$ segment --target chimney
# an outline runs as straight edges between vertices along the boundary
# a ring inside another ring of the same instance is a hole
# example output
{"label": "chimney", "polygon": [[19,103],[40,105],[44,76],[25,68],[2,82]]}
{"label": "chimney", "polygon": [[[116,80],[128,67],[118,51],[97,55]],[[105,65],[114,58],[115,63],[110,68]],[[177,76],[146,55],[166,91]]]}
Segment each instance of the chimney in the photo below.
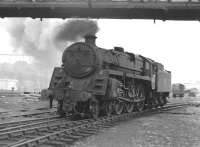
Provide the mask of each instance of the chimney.
{"label": "chimney", "polygon": [[96,45],[96,42],[95,41],[97,37],[94,35],[86,35],[85,38],[85,43],[91,44],[92,45]]}

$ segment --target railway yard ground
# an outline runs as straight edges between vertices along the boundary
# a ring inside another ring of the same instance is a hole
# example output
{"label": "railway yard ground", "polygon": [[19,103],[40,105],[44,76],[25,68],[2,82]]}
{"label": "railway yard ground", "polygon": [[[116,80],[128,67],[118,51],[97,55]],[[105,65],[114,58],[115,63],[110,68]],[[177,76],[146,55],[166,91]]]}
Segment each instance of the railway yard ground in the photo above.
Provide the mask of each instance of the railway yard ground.
{"label": "railway yard ground", "polygon": [[[94,135],[90,135],[89,137],[81,139],[70,145],[76,147],[190,147],[200,147],[200,97],[192,98],[184,97],[186,98],[170,98],[168,101],[173,104],[178,103],[189,103],[189,105],[178,109],[169,110],[154,114],[134,118],[130,120],[122,121],[118,122],[114,125],[109,127],[102,128]],[[15,97],[0,97],[0,123],[3,123],[12,121],[25,120],[38,117],[40,115],[30,115],[35,113],[42,114],[41,117],[46,117],[41,113],[48,111],[49,105],[48,101],[42,100],[36,97],[26,97],[17,96]],[[51,112],[55,111],[54,107]],[[52,147],[52,145],[49,146]]]}
{"label": "railway yard ground", "polygon": [[[31,96],[25,95],[27,96],[22,96],[16,95],[18,96],[1,96],[0,99],[0,123],[10,121],[15,121],[25,119],[29,119],[29,114],[32,118],[34,115],[31,115],[32,114],[37,114],[44,113],[50,111],[55,111],[55,109],[53,109],[49,110],[49,102],[46,100],[40,100],[40,98],[36,96]],[[54,107],[56,103],[54,100]],[[34,116],[38,116],[36,115]]]}
{"label": "railway yard ground", "polygon": [[200,147],[200,97],[194,98],[179,98],[173,99],[172,97],[169,101],[172,103],[188,102],[191,104],[188,106],[180,109],[176,109],[169,111],[133,119],[128,121],[122,122],[120,124],[109,129],[102,130],[97,136],[93,136],[83,141],[76,143],[76,147],[105,147],[103,146],[110,147]]}

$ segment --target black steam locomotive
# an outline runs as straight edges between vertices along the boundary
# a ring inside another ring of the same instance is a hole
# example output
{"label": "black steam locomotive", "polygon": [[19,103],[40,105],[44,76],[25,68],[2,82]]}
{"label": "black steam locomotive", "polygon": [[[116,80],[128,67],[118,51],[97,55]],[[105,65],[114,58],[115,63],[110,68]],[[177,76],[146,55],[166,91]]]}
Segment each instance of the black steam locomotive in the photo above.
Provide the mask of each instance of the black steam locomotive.
{"label": "black steam locomotive", "polygon": [[163,65],[148,58],[128,52],[124,52],[123,48],[119,47],[109,50],[104,49],[96,46],[95,41],[96,37],[91,35],[85,36],[85,42],[77,42],[68,47],[64,52],[62,58],[62,66],[54,69],[49,89],[52,89],[54,98],[58,101],[58,113],[61,115],[69,113],[74,114],[80,114],[96,118],[100,115],[105,115],[109,116],[113,114],[129,113],[133,111],[144,111],[142,109],[162,106],[168,103],[166,99],[169,95],[171,87],[171,72],[165,70]]}

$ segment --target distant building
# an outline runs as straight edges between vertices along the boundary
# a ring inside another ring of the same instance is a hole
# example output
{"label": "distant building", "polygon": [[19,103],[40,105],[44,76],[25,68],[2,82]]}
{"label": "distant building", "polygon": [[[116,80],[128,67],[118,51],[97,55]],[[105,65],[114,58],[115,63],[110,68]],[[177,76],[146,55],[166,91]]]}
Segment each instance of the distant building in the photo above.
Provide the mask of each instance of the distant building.
{"label": "distant building", "polygon": [[23,92],[39,92],[45,87],[41,87],[41,81],[35,80],[20,80],[20,82],[19,80],[17,84],[18,90],[18,91]]}
{"label": "distant building", "polygon": [[15,90],[13,91],[18,90],[17,88],[17,84],[18,80],[12,79],[0,79],[0,90],[13,90],[11,91]]}
{"label": "distant building", "polygon": [[47,87],[47,84],[39,80],[25,80],[9,79],[0,79],[0,91],[10,91],[27,92],[40,92],[42,88],[43,89]]}
{"label": "distant building", "polygon": [[183,84],[186,85],[186,89],[197,88],[199,91],[200,89],[200,82],[198,81],[196,82],[187,83]]}

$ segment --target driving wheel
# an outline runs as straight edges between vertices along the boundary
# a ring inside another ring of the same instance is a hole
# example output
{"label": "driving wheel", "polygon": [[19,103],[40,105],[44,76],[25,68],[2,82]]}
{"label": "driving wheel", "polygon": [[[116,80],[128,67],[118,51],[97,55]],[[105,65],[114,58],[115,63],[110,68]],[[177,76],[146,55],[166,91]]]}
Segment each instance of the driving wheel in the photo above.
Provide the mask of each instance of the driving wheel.
{"label": "driving wheel", "polygon": [[125,109],[127,113],[129,113],[133,111],[134,107],[134,103],[128,102],[126,102],[125,105]]}
{"label": "driving wheel", "polygon": [[145,102],[143,101],[139,101],[141,102],[137,102],[136,105],[137,109],[139,112],[143,111],[145,104]]}
{"label": "driving wheel", "polygon": [[123,111],[123,103],[121,102],[115,102],[114,104],[114,108],[115,114],[119,114],[118,115],[122,113]]}
{"label": "driving wheel", "polygon": [[89,106],[90,114],[92,118],[97,119],[99,115],[100,110],[99,105],[99,104],[98,100],[94,99],[89,102]]}
{"label": "driving wheel", "polygon": [[107,102],[105,107],[107,108],[105,108],[106,114],[107,116],[111,116],[113,112],[113,103],[111,102]]}

